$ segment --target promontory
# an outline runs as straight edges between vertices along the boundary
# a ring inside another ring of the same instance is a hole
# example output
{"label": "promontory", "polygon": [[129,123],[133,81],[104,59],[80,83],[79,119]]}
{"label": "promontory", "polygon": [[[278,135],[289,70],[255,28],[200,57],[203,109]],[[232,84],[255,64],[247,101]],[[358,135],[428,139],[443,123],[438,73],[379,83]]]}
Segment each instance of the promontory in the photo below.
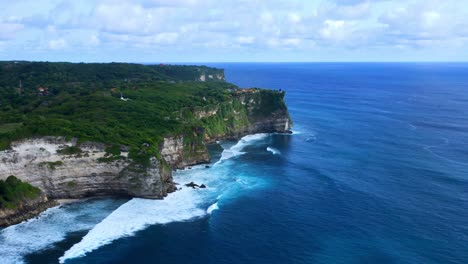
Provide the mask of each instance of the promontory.
{"label": "promontory", "polygon": [[31,217],[56,204],[55,199],[80,198],[102,196],[121,196],[159,199],[176,190],[172,177],[173,170],[210,161],[206,145],[223,139],[237,139],[247,134],[258,133],[289,133],[291,121],[284,99],[285,91],[254,88],[242,88],[225,81],[224,70],[205,66],[151,65],[120,63],[66,63],[6,61],[0,63],[0,226],[11,225]]}

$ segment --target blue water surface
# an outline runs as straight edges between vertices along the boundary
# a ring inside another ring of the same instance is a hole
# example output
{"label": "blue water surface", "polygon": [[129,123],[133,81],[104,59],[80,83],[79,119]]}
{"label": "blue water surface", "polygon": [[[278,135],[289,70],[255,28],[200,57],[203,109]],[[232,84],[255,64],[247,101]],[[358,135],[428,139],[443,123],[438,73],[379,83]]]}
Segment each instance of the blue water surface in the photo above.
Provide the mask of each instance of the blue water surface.
{"label": "blue water surface", "polygon": [[[220,208],[207,215],[180,222],[151,225],[130,236],[124,237],[93,251],[84,257],[67,260],[66,263],[419,263],[468,263],[468,64],[368,63],[210,64],[225,69],[227,80],[243,87],[263,87],[286,90],[286,99],[294,124],[294,135],[270,135],[248,145],[242,150],[246,153],[224,162],[222,175],[226,175],[225,187],[217,199]],[[30,263],[55,263],[65,250],[81,240],[72,234],[59,245],[26,257]],[[208,175],[216,175],[214,166],[202,172]],[[268,147],[276,149],[277,154],[267,151]],[[210,195],[206,207],[214,201]],[[128,222],[135,216],[128,215]]]}

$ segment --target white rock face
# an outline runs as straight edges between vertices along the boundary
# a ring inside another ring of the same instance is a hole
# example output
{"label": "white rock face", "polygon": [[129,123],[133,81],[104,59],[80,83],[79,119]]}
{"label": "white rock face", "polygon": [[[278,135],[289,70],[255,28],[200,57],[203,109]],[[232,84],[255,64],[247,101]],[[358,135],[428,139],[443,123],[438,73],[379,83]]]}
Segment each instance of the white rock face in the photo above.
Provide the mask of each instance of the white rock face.
{"label": "white rock face", "polygon": [[163,144],[160,152],[161,156],[172,168],[176,168],[180,169],[188,166],[196,164],[209,162],[210,158],[207,150],[205,145],[199,146],[195,146],[191,143],[184,147],[184,139],[182,135],[177,137],[172,137],[164,138]]}
{"label": "white rock face", "polygon": [[77,198],[89,196],[110,195],[125,195],[156,198],[165,197],[167,189],[165,183],[172,184],[170,171],[161,175],[159,162],[153,159],[148,169],[143,171],[130,168],[130,161],[126,158],[129,153],[122,153],[123,158],[115,161],[107,162],[99,162],[98,159],[104,157],[106,153],[104,145],[95,143],[85,143],[80,145],[82,153],[75,155],[66,155],[60,154],[56,151],[70,145],[77,145],[75,140],[67,141],[62,137],[46,137],[35,139],[28,139],[12,143],[12,150],[0,151],[0,179],[6,179],[10,174],[43,190],[49,198]]}
{"label": "white rock face", "polygon": [[183,151],[183,138],[182,136],[180,137],[168,138],[164,138],[163,145],[161,149],[161,156],[170,164],[174,164],[180,161],[181,159],[181,154]]}

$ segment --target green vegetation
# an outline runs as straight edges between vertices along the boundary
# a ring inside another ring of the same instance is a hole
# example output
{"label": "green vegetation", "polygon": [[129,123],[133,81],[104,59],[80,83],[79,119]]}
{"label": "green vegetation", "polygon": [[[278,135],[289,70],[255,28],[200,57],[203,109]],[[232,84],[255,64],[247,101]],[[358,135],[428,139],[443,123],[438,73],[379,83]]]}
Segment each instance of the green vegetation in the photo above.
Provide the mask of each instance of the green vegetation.
{"label": "green vegetation", "polygon": [[68,155],[74,155],[81,154],[82,152],[81,148],[80,148],[77,146],[68,146],[62,149],[60,149],[57,151],[59,154]]}
{"label": "green vegetation", "polygon": [[40,165],[42,166],[46,165],[47,166],[52,170],[55,170],[57,166],[62,166],[63,164],[63,162],[61,161],[56,161],[54,162],[41,162]]}
{"label": "green vegetation", "polygon": [[[12,141],[32,136],[61,136],[78,139],[77,146],[63,148],[60,153],[66,155],[81,155],[79,144],[86,141],[101,142],[109,146],[105,151],[109,154],[100,161],[107,162],[120,158],[120,146],[130,146],[129,157],[140,164],[148,164],[150,156],[158,156],[158,148],[164,136],[183,134],[186,139],[183,144],[195,151],[201,147],[200,143],[206,133],[210,136],[219,134],[248,123],[247,111],[235,98],[241,95],[235,92],[238,87],[217,78],[224,78],[224,70],[200,66],[148,65],[117,63],[102,64],[30,62],[0,62],[0,150],[8,148]],[[275,107],[284,107],[283,94],[274,91],[260,90],[247,96],[254,97],[263,96],[274,104],[260,109],[259,115],[266,114]],[[219,115],[198,119],[195,113],[200,110],[207,110],[219,107]],[[206,75],[206,82],[198,81],[201,75]],[[238,111],[241,115],[233,116],[232,110]]]}
{"label": "green vegetation", "polygon": [[118,156],[121,154],[120,146],[116,145],[111,145],[113,146],[110,146],[105,149],[106,153],[106,155],[109,154],[109,155]]}
{"label": "green vegetation", "polygon": [[9,176],[5,181],[0,179],[0,210],[5,208],[9,209],[13,209],[20,205],[21,203],[26,201],[32,199],[38,198],[41,193],[40,189],[18,179],[14,176]]}
{"label": "green vegetation", "polygon": [[124,158],[126,157],[120,156],[121,152],[120,147],[119,145],[110,145],[112,146],[108,146],[105,150],[106,153],[104,157],[102,157],[98,158],[98,162],[102,162],[107,163],[122,159],[126,159]]}
{"label": "green vegetation", "polygon": [[75,188],[77,185],[76,181],[70,181],[66,183],[66,186],[69,188]]}

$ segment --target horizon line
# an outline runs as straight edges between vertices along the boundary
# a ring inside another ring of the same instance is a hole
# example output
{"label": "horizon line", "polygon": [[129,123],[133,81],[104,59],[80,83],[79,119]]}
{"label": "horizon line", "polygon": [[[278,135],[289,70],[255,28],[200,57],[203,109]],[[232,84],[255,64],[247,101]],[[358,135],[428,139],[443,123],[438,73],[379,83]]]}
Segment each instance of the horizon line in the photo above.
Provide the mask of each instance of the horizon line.
{"label": "horizon line", "polygon": [[311,63],[309,64],[316,63],[318,64],[323,63],[468,63],[468,59],[467,61],[145,61],[92,61],[77,61],[55,60],[26,60],[22,59],[18,60],[7,59],[7,60],[0,59],[0,62],[54,62],[61,63],[59,62],[70,63],[113,63],[146,64],[182,64],[197,63],[220,64],[222,63],[231,64],[241,63],[246,64],[295,64],[304,63],[304,64]]}

